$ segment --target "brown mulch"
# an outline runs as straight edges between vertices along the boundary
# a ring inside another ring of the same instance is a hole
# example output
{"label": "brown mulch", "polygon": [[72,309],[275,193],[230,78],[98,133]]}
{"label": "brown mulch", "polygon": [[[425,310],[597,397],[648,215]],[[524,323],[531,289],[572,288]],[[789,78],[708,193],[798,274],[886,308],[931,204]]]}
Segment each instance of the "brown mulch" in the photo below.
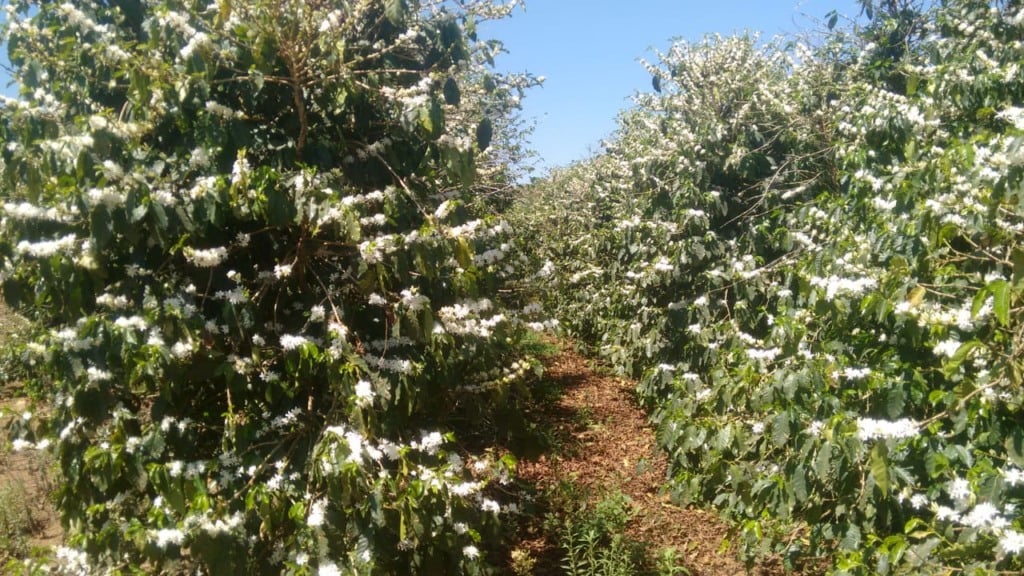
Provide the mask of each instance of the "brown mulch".
{"label": "brown mulch", "polygon": [[[517,468],[517,478],[540,489],[555,487],[563,480],[570,480],[595,497],[616,490],[632,499],[633,517],[627,529],[627,535],[650,546],[651,550],[675,548],[678,558],[693,576],[775,575],[782,572],[777,566],[759,565],[748,571],[733,549],[722,550],[729,528],[712,512],[675,506],[663,492],[668,472],[667,456],[656,446],[655,435],[642,408],[635,402],[635,384],[626,380],[595,373],[586,359],[570,349],[564,349],[546,362],[545,378],[563,389],[558,405],[546,411],[548,427],[568,442],[569,446],[559,454],[521,460]],[[519,545],[539,559],[536,574],[556,574],[558,552],[541,532],[535,532]]]}

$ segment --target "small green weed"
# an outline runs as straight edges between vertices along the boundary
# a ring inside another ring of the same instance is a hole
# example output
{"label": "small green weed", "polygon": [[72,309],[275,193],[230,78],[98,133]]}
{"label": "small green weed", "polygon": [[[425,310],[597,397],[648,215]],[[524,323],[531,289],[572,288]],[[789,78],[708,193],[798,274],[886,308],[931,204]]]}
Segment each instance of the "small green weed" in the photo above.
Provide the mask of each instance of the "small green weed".
{"label": "small green weed", "polygon": [[682,565],[683,559],[681,558],[677,549],[673,547],[669,547],[660,550],[656,559],[656,574],[659,576],[689,576],[690,572],[686,567]]}
{"label": "small green weed", "polygon": [[564,556],[562,567],[567,576],[632,576],[643,572],[645,553],[644,546],[624,534],[631,515],[631,500],[620,492],[612,493],[592,505],[588,503],[587,493],[572,483],[563,482],[552,496],[552,502],[561,513],[548,516],[548,529],[554,532]]}
{"label": "small green weed", "polygon": [[519,348],[525,355],[540,358],[547,358],[555,356],[560,353],[561,347],[556,342],[545,336],[541,333],[533,331],[527,331],[519,341]]}
{"label": "small green weed", "polygon": [[626,534],[626,529],[634,513],[632,500],[620,491],[613,491],[593,503],[587,490],[569,481],[563,481],[548,494],[551,510],[546,519],[545,528],[556,540],[562,554],[561,572],[567,576],[684,576],[689,574],[675,548],[661,549],[655,555],[645,543],[636,540]]}

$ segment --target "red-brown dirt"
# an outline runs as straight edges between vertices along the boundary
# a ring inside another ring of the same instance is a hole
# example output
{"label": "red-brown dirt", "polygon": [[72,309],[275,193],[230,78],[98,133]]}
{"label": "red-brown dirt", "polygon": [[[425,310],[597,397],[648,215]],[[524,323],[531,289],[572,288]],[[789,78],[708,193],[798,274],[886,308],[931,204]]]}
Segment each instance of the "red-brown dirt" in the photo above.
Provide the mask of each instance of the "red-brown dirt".
{"label": "red-brown dirt", "polygon": [[[0,528],[4,533],[0,535],[0,570],[10,557],[27,552],[34,548],[45,548],[62,542],[63,533],[51,495],[54,479],[52,458],[45,454],[31,449],[11,451],[8,431],[12,422],[30,409],[29,403],[16,383],[0,381],[0,503],[2,519]],[[11,338],[25,327],[25,321],[12,313],[0,303],[0,351],[9,344]],[[14,545],[16,541],[22,541],[23,546]]]}
{"label": "red-brown dirt", "polygon": [[[666,455],[656,446],[654,431],[635,399],[635,383],[595,372],[587,360],[572,350],[565,349],[547,361],[544,378],[564,391],[556,405],[545,410],[543,425],[567,443],[558,454],[520,460],[517,473],[520,480],[542,491],[557,486],[560,481],[570,480],[595,497],[615,490],[631,498],[633,513],[626,535],[648,545],[651,550],[674,548],[678,558],[692,576],[774,575],[783,572],[776,566],[760,564],[748,569],[737,557],[735,549],[725,544],[729,531],[727,525],[712,512],[674,505],[662,489],[667,479],[668,464]],[[534,529],[518,547],[538,559],[535,574],[557,574],[559,552],[542,531]]]}

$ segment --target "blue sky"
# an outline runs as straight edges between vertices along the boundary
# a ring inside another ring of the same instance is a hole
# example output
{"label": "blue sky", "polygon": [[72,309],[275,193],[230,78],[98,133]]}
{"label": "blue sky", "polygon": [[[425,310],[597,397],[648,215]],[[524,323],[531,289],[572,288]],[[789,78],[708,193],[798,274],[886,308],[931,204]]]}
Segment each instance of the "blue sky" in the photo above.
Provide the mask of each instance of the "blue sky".
{"label": "blue sky", "polygon": [[615,128],[615,115],[630,104],[629,97],[637,91],[650,91],[650,77],[639,63],[640,57],[655,60],[652,49],[666,50],[672,38],[696,40],[708,33],[729,34],[746,30],[762,32],[762,37],[812,30],[830,9],[856,18],[860,11],[856,0],[629,0],[526,0],[525,10],[517,10],[511,18],[481,26],[481,36],[502,40],[509,52],[497,61],[499,71],[529,72],[547,78],[544,86],[530,92],[524,101],[524,115],[537,123],[531,145],[540,154],[539,168],[562,165],[589,156]]}
{"label": "blue sky", "polygon": [[[599,141],[613,133],[617,113],[629,106],[632,93],[650,90],[650,77],[638,62],[640,58],[654,59],[653,49],[666,50],[672,38],[696,40],[709,33],[729,34],[746,30],[761,32],[764,37],[814,29],[827,12],[833,9],[855,18],[860,10],[855,0],[526,0],[525,9],[518,9],[511,18],[481,26],[481,37],[502,39],[508,52],[497,61],[499,71],[529,72],[547,78],[544,87],[532,90],[524,101],[524,116],[537,124],[530,145],[539,153],[538,166],[540,170],[582,159],[599,149]],[[13,95],[4,73],[0,72],[0,93]],[[6,50],[3,46],[0,62],[6,64]]]}

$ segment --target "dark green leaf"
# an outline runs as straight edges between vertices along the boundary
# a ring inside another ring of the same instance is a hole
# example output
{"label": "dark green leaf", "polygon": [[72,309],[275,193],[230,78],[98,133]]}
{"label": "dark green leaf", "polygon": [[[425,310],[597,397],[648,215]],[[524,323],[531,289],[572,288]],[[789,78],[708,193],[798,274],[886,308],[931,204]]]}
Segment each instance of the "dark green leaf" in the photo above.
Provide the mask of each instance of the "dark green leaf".
{"label": "dark green leaf", "polygon": [[428,339],[433,332],[434,326],[434,320],[433,313],[428,306],[421,311],[419,320],[421,329],[425,339]]}
{"label": "dark green leaf", "polygon": [[891,483],[889,468],[888,451],[886,444],[883,442],[877,442],[871,452],[871,460],[870,471],[876,485],[884,495],[888,495]]}
{"label": "dark green leaf", "polygon": [[486,150],[490,145],[493,134],[493,128],[491,120],[488,118],[484,118],[477,127],[476,134],[476,139],[478,147],[481,151]]}
{"label": "dark green leaf", "polygon": [[1015,248],[1012,253],[1013,271],[1013,284],[1014,288],[1024,288],[1024,249],[1020,248]]}
{"label": "dark green leaf", "polygon": [[12,280],[3,281],[3,296],[8,306],[15,308],[19,307],[21,304],[22,289],[20,284]]}
{"label": "dark green leaf", "polygon": [[827,26],[829,30],[833,30],[837,24],[839,16],[837,10],[832,10],[826,14],[827,19]]}
{"label": "dark green leaf", "polygon": [[1024,430],[1017,428],[1010,432],[1004,443],[1004,447],[1006,448],[1009,459],[1017,466],[1024,467]]}
{"label": "dark green leaf", "polygon": [[440,39],[441,43],[444,50],[453,62],[457,62],[467,59],[467,54],[462,35],[462,31],[458,24],[453,20],[449,20],[439,25]]}
{"label": "dark green leaf", "polygon": [[403,24],[409,9],[408,7],[407,0],[385,0],[385,16],[392,25],[399,26]]}
{"label": "dark green leaf", "polygon": [[113,222],[106,206],[100,205],[91,213],[91,234],[95,243],[95,247],[98,251],[102,251],[106,249],[112,239],[114,234],[113,227]]}
{"label": "dark green leaf", "polygon": [[296,208],[285,192],[273,187],[266,191],[268,218],[269,223],[276,226],[282,226],[286,225],[292,221],[296,214]]}
{"label": "dark green leaf", "polygon": [[793,494],[799,504],[806,501],[808,497],[808,494],[806,478],[806,469],[802,466],[797,466],[792,475],[790,481]]}
{"label": "dark green leaf", "polygon": [[449,77],[446,81],[443,88],[443,92],[446,103],[453,106],[459,106],[461,102],[461,93],[457,82],[454,77]]}

